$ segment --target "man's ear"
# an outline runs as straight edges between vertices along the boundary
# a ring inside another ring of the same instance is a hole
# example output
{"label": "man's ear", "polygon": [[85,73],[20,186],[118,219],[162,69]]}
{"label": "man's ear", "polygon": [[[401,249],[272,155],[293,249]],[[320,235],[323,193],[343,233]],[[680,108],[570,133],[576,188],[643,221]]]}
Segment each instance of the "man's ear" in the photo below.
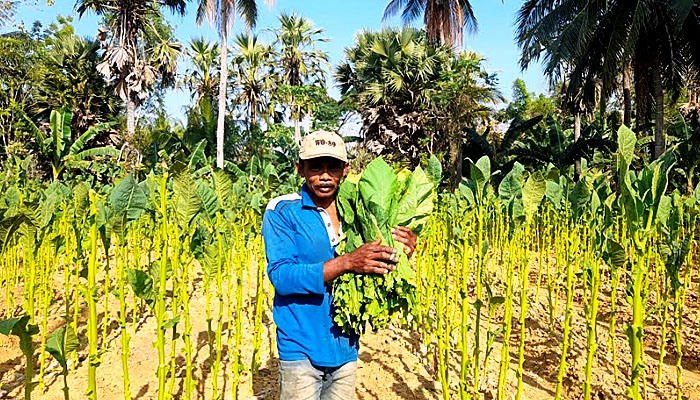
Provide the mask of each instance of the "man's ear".
{"label": "man's ear", "polygon": [[345,165],[343,173],[343,178],[347,177],[348,173],[349,173],[350,165],[347,161],[345,164]]}
{"label": "man's ear", "polygon": [[301,160],[298,160],[295,165],[297,173],[303,177],[302,168]]}

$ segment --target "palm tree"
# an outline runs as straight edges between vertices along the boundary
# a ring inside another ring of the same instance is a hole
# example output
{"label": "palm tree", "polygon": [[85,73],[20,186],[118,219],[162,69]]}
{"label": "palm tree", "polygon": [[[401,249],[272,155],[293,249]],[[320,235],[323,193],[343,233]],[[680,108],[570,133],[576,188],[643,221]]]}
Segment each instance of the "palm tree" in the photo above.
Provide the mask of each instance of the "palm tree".
{"label": "palm tree", "polygon": [[121,110],[119,99],[96,68],[100,61],[99,53],[100,47],[99,42],[80,38],[74,35],[59,37],[53,40],[51,46],[46,49],[41,59],[41,66],[45,76],[37,85],[32,107],[32,113],[48,120],[52,110],[68,107],[73,112],[72,123],[72,140],[95,124],[101,122],[114,120],[116,116]]}
{"label": "palm tree", "polygon": [[336,68],[336,77],[344,102],[350,104],[362,115],[365,144],[370,151],[379,154],[385,154],[398,160],[416,165],[422,153],[427,149],[431,152],[449,154],[449,170],[453,171],[452,182],[458,182],[461,171],[461,127],[478,125],[488,118],[490,111],[487,106],[497,101],[500,97],[494,86],[488,82],[493,80],[481,70],[481,58],[471,53],[455,55],[451,47],[431,44],[423,32],[413,28],[405,27],[401,29],[386,29],[379,32],[362,32],[357,35],[356,44],[346,50],[346,62]]}
{"label": "palm tree", "polygon": [[[327,38],[318,37],[323,33],[323,29],[314,27],[310,21],[295,14],[282,14],[279,18],[280,26],[275,30],[276,36],[276,43],[279,47],[279,74],[284,83],[293,88],[308,84],[325,87],[325,75],[324,68],[328,62],[328,54],[316,47],[317,42],[327,42]],[[297,143],[301,142],[300,122],[301,118],[300,110],[304,105],[294,100],[295,96],[291,96],[289,102],[295,125],[295,139]]]}
{"label": "palm tree", "polygon": [[[199,4],[197,12],[197,23],[201,24],[205,18],[213,25],[216,25],[219,30],[220,43],[220,64],[218,110],[217,129],[217,167],[223,168],[224,164],[224,140],[226,107],[226,91],[228,75],[228,69],[227,48],[229,32],[234,24],[236,12],[242,17],[248,29],[252,29],[255,26],[257,18],[257,5],[255,0],[199,0]],[[274,4],[274,0],[265,0],[270,6]]]}
{"label": "palm tree", "polygon": [[193,99],[197,105],[206,100],[212,103],[217,96],[219,83],[218,71],[219,67],[218,63],[220,52],[218,44],[210,42],[203,38],[191,39],[187,53],[194,67],[187,70],[183,78],[179,84],[189,90]]}
{"label": "palm tree", "polygon": [[6,0],[0,0],[0,27],[8,20],[14,16],[15,8],[15,2]]}
{"label": "palm tree", "polygon": [[451,44],[462,45],[464,31],[473,32],[477,30],[477,21],[469,0],[391,0],[384,11],[383,20],[397,14],[401,9],[403,22],[409,25],[422,15],[429,41],[441,44]]}
{"label": "palm tree", "polygon": [[77,0],[76,7],[80,17],[90,11],[102,17],[108,28],[99,31],[98,37],[105,49],[102,62],[98,65],[98,69],[114,86],[116,92],[126,105],[128,134],[131,138],[135,131],[135,108],[148,97],[150,89],[159,78],[166,85],[174,82],[177,65],[177,58],[180,54],[181,47],[179,43],[171,41],[170,33],[163,23],[161,11],[162,6],[180,15],[185,13],[186,0]]}
{"label": "palm tree", "polygon": [[247,112],[250,126],[257,124],[258,115],[269,115],[269,101],[270,93],[274,85],[274,75],[266,72],[271,68],[274,52],[272,47],[260,42],[256,35],[240,34],[236,37],[235,48],[237,53],[234,59],[234,67],[238,93],[237,102],[243,105]]}
{"label": "palm tree", "polygon": [[[602,102],[606,102],[621,72],[623,76],[623,93],[630,93],[629,77],[633,74],[636,96],[637,124],[649,116],[649,110],[655,107],[655,158],[665,151],[664,122],[664,92],[668,91],[676,98],[690,72],[700,67],[700,45],[697,40],[700,24],[700,5],[694,3],[687,7],[671,2],[648,0],[617,0],[606,2],[579,1],[529,0],[521,8],[518,15],[517,40],[522,52],[521,67],[526,68],[531,61],[544,57],[545,71],[550,77],[561,78],[561,64],[572,66],[569,76],[568,95],[589,104],[596,102],[595,97]],[[626,107],[632,103],[625,97]]]}

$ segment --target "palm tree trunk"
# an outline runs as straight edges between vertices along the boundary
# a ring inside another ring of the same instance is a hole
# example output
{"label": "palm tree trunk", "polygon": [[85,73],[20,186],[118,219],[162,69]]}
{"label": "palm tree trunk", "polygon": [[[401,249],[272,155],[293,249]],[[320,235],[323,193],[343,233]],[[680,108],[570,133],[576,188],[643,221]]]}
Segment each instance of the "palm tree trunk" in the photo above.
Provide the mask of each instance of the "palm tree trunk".
{"label": "palm tree trunk", "polygon": [[225,129],[226,103],[226,92],[228,71],[227,64],[227,32],[228,28],[225,23],[222,23],[220,35],[221,35],[220,70],[219,95],[218,102],[217,130],[216,139],[217,144],[216,155],[216,163],[217,167],[222,169],[224,166],[224,137]]}
{"label": "palm tree trunk", "polygon": [[463,162],[462,149],[462,143],[461,138],[458,131],[447,136],[451,138],[450,140],[449,157],[449,162],[453,172],[450,173],[450,187],[453,189],[458,186],[462,179],[462,166]]}
{"label": "palm tree trunk", "polygon": [[665,151],[665,138],[663,130],[664,128],[664,93],[662,84],[660,71],[658,65],[654,67],[653,74],[653,78],[654,94],[656,110],[655,133],[654,159],[658,159]]}
{"label": "palm tree trunk", "polygon": [[687,184],[686,188],[688,196],[692,196],[694,192],[694,187],[692,178],[696,167],[694,165],[687,173]]}
{"label": "palm tree trunk", "polygon": [[135,131],[135,110],[136,106],[131,94],[132,93],[127,94],[126,106],[127,128],[127,141],[133,138]]}
{"label": "palm tree trunk", "polygon": [[297,110],[296,117],[294,117],[295,138],[295,140],[299,146],[301,145],[301,141],[302,139],[301,135],[300,116],[299,117],[300,112],[300,108],[301,107],[297,106]]}
{"label": "palm tree trunk", "polygon": [[[581,127],[581,115],[579,111],[575,112],[574,129],[574,142],[578,141],[580,137]],[[580,159],[575,159],[575,179],[577,182],[581,174],[581,163]]]}
{"label": "palm tree trunk", "polygon": [[631,93],[630,70],[630,66],[625,66],[623,69],[623,122],[626,127],[631,127],[631,114],[632,110]]}

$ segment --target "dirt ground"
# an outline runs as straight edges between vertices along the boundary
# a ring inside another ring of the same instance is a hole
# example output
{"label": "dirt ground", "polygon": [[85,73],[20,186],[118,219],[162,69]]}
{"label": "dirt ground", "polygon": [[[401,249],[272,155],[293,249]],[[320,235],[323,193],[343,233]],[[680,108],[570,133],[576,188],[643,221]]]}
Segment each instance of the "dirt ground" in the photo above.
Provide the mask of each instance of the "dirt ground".
{"label": "dirt ground", "polygon": [[[422,400],[442,398],[442,389],[436,378],[433,353],[420,346],[419,335],[394,326],[385,330],[363,336],[361,341],[356,396],[357,400],[384,399]],[[523,385],[523,399],[553,399],[561,351],[559,321],[554,335],[549,333],[546,290],[541,290],[538,302],[533,284],[527,321]],[[620,380],[616,383],[613,376],[612,352],[607,347],[609,304],[602,300],[598,321],[598,350],[593,371],[593,399],[623,399],[630,368],[629,346],[622,325],[630,319],[629,308],[623,298],[618,303],[619,314],[615,341]],[[152,316],[138,322],[130,342],[131,355],[129,361],[132,399],[155,399],[157,386],[157,353],[154,347],[156,323]],[[683,399],[700,400],[700,312],[698,302],[698,283],[695,277],[686,302],[683,333]],[[652,316],[647,323],[645,332],[647,399],[675,399],[676,359],[672,335],[668,333],[661,385],[655,383],[659,361],[660,321]],[[270,313],[266,311],[261,353],[261,368],[254,376],[246,369],[239,386],[239,399],[278,399],[278,370],[275,350],[270,348],[273,331]],[[192,339],[196,346],[194,358],[196,386],[194,399],[212,399],[205,314],[205,298],[198,289],[190,300],[193,330]],[[111,319],[105,353],[97,374],[98,397],[102,399],[124,399],[119,332],[114,313]],[[581,299],[576,297],[572,346],[569,353],[570,366],[564,378],[564,399],[581,399],[586,353],[585,323],[582,317]],[[23,398],[23,361],[17,338],[2,336],[0,342],[0,398]],[[68,377],[71,399],[82,399],[87,385],[87,341],[82,323],[79,363]],[[56,363],[49,358],[44,388],[37,387],[31,396],[35,399],[63,399],[62,380]],[[508,398],[513,398],[516,389],[519,336],[518,315],[520,307],[516,304],[514,308],[513,330],[510,340],[510,365],[508,379]],[[495,399],[498,379],[498,365],[502,343],[497,340],[487,371],[481,382],[482,398]],[[249,367],[252,351],[252,311],[243,322],[243,362]],[[223,399],[231,399],[231,366],[226,357],[227,349],[225,336],[223,369],[219,377],[219,386],[225,389]],[[460,354],[453,349],[450,373],[450,398],[456,398]],[[184,358],[178,355],[175,383],[174,398],[184,397]],[[59,327],[64,303],[57,301],[50,308],[49,331]],[[110,295],[110,309],[116,312],[119,303]],[[603,290],[601,299],[608,299],[609,290]],[[182,354],[182,341],[178,340],[178,354]],[[482,328],[482,338],[486,337],[485,324]],[[195,282],[201,286],[201,277]]]}

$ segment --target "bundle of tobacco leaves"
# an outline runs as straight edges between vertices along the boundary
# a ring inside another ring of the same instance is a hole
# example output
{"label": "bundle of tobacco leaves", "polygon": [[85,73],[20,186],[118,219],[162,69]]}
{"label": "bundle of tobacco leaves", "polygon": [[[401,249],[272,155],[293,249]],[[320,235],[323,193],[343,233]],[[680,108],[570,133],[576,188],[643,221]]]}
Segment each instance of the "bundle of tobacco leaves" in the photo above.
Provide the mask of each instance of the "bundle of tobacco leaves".
{"label": "bundle of tobacco leaves", "polygon": [[394,241],[391,229],[398,226],[406,226],[418,235],[433,211],[433,203],[436,196],[434,183],[419,166],[412,172],[404,169],[397,174],[383,159],[378,158],[369,164],[361,175],[350,175],[340,186],[337,202],[343,222],[344,240],[338,248],[339,254],[350,253],[364,244],[381,238],[382,244],[397,248],[399,257],[395,270],[383,275],[346,273],[337,278],[333,283],[334,321],[347,333],[364,333],[367,326],[375,330],[384,328],[398,312],[407,317],[415,303],[416,276],[400,243]]}

